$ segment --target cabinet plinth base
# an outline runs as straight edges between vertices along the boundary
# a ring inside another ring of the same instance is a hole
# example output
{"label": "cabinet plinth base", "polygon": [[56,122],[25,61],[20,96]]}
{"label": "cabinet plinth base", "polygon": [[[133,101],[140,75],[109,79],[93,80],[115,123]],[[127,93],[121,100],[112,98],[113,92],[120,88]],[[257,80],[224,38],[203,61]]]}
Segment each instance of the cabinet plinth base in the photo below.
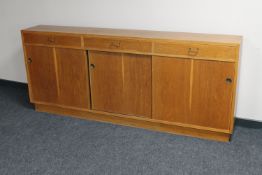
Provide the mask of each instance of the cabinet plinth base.
{"label": "cabinet plinth base", "polygon": [[94,111],[75,109],[73,109],[61,106],[42,104],[35,104],[36,111],[42,112],[46,112],[55,114],[64,115],[68,115],[74,117],[102,122],[117,124],[126,126],[130,126],[140,128],[169,133],[174,134],[189,136],[213,140],[226,142],[230,140],[231,134],[222,132],[189,127],[181,126],[171,123],[162,123],[147,119],[144,118],[138,119],[138,117],[125,116],[121,116],[117,115]]}

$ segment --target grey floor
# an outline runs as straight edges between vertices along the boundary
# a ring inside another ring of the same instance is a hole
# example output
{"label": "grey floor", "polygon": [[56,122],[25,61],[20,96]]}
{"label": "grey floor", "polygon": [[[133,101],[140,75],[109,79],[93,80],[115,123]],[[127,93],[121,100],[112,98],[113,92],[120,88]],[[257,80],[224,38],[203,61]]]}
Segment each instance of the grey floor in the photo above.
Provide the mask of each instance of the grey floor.
{"label": "grey floor", "polygon": [[40,174],[49,175],[86,175],[91,174],[102,175],[106,174],[115,175],[137,175],[141,174],[146,175],[163,175],[167,174],[174,175],[178,174],[185,175],[189,174],[196,175],[222,175],[226,174],[243,175],[249,174],[256,175],[262,174],[262,129],[261,124],[249,124],[245,121],[237,122],[234,134],[230,143],[224,143],[168,134],[121,126],[78,119],[67,117],[35,112],[28,101],[27,94],[27,90],[25,85],[11,85],[4,83],[0,83],[0,175],[36,175]]}

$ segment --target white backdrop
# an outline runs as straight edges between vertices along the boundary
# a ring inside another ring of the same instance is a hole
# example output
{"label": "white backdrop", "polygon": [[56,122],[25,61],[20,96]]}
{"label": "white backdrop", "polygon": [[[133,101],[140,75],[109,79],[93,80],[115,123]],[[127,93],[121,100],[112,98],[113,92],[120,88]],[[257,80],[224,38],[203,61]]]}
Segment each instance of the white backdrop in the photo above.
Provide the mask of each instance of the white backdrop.
{"label": "white backdrop", "polygon": [[240,69],[240,74],[237,105],[237,117],[262,121],[262,19],[261,0],[162,0],[0,0],[0,78],[10,80],[22,82],[26,82],[26,79],[20,35],[20,29],[39,24],[83,26],[119,28],[138,29],[191,32],[204,33],[231,34],[243,35],[244,39]]}

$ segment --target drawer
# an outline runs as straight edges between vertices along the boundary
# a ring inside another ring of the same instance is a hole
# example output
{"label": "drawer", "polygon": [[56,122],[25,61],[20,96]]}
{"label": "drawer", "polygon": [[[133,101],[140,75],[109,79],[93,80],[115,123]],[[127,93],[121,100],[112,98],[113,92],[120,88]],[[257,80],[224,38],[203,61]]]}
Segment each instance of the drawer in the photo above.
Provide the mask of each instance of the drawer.
{"label": "drawer", "polygon": [[152,42],[150,41],[135,39],[123,39],[113,38],[95,37],[84,37],[84,46],[89,49],[114,50],[120,51],[135,52],[140,52],[151,53],[152,51]]}
{"label": "drawer", "polygon": [[81,36],[79,35],[65,35],[57,34],[39,33],[25,33],[23,34],[24,38],[24,43],[35,44],[53,45],[60,46],[77,47],[81,47]]}
{"label": "drawer", "polygon": [[185,57],[191,57],[207,59],[214,60],[218,60],[231,61],[236,60],[237,56],[237,48],[232,46],[211,45],[207,44],[194,44],[188,43],[168,42],[155,42],[154,44],[154,48],[153,53],[158,54],[171,55]]}
{"label": "drawer", "polygon": [[54,38],[51,34],[39,33],[23,33],[24,41],[25,43],[32,44],[38,44],[53,45],[54,39]]}
{"label": "drawer", "polygon": [[81,47],[81,36],[79,35],[54,35],[54,44],[58,46],[62,46]]}

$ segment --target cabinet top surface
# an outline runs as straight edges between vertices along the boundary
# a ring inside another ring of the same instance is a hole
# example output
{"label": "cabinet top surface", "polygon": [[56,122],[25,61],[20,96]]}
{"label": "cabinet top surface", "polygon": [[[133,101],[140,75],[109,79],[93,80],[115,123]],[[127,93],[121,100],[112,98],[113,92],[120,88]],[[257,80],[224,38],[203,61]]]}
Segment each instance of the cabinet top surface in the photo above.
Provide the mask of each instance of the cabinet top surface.
{"label": "cabinet top surface", "polygon": [[123,37],[145,38],[146,39],[159,39],[170,40],[189,41],[206,42],[217,43],[224,43],[231,44],[240,45],[242,41],[242,36],[234,35],[225,35],[192,33],[178,32],[151,31],[149,30],[141,30],[119,29],[105,28],[83,27],[60,26],[43,25],[39,25],[37,26],[31,27],[23,30],[21,31],[43,32],[66,33],[74,34],[95,35]]}

